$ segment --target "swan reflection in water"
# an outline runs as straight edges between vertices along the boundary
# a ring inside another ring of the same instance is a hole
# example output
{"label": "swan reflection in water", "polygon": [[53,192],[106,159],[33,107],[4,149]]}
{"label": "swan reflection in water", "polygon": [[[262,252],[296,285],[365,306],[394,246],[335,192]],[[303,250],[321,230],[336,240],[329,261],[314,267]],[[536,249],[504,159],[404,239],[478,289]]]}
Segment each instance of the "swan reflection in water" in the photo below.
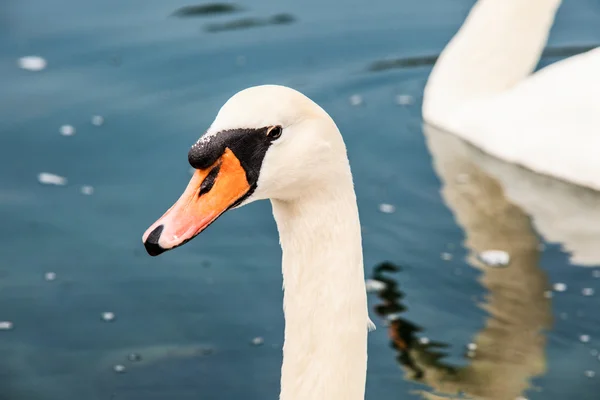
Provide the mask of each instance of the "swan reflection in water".
{"label": "swan reflection in water", "polygon": [[[540,245],[529,216],[506,196],[504,184],[489,173],[491,162],[483,169],[480,161],[486,157],[456,137],[425,126],[424,131],[428,147],[432,155],[434,168],[441,181],[443,199],[451,210],[458,224],[465,232],[465,246],[469,252],[467,263],[481,271],[480,282],[489,291],[484,303],[480,305],[489,315],[484,327],[473,340],[478,351],[471,353],[469,364],[463,368],[444,363],[443,343],[420,341],[415,334],[422,329],[401,317],[404,307],[400,302],[403,296],[396,283],[399,268],[387,262],[376,267],[372,278],[384,282],[384,289],[379,292],[380,303],[375,306],[375,312],[389,321],[388,332],[393,346],[398,352],[397,360],[406,369],[408,378],[430,386],[436,394],[425,392],[420,393],[425,399],[437,399],[462,393],[472,398],[495,400],[517,399],[531,388],[530,380],[545,373],[546,368],[544,331],[550,328],[552,323],[550,299],[544,293],[550,288],[547,276],[540,266]],[[512,256],[508,268],[492,268],[481,264],[476,255],[490,249],[504,250]],[[528,173],[512,174],[513,181],[518,176],[522,183],[529,178]],[[526,186],[532,198],[537,186],[531,180]],[[541,197],[539,201],[547,201],[547,197]]]}

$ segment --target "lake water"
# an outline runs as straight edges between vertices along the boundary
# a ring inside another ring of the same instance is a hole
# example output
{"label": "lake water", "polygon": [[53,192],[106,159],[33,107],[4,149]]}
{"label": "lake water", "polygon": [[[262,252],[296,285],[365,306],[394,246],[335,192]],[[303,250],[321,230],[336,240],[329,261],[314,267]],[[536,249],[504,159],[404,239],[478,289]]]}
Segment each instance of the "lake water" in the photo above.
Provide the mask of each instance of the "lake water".
{"label": "lake water", "polygon": [[[189,179],[187,150],[209,125],[220,105],[239,89],[269,82],[293,86],[321,104],[335,119],[346,140],[355,180],[363,228],[366,275],[387,281],[385,291],[369,295],[371,315],[379,329],[370,334],[367,399],[432,399],[461,394],[493,400],[532,399],[597,399],[600,388],[600,267],[598,219],[600,196],[492,160],[444,133],[422,128],[419,106],[430,65],[372,71],[373,63],[392,58],[437,55],[462,22],[473,0],[275,1],[263,0],[241,5],[241,10],[185,18],[170,15],[187,1],[125,0],[6,0],[0,7],[0,182],[0,214],[4,227],[0,235],[0,321],[12,323],[12,329],[0,329],[0,400],[125,399],[129,400],[188,399],[276,399],[278,395],[283,331],[280,251],[268,201],[228,213],[194,242],[156,259],[147,256],[140,241],[142,233],[177,197]],[[600,4],[595,0],[568,0],[561,10],[549,45],[565,47],[600,43]],[[512,258],[507,269],[482,266],[473,255],[489,249],[507,250]],[[46,69],[37,73],[17,68],[18,58],[39,54],[49,62]],[[41,185],[36,177],[43,171],[67,177],[66,186]],[[75,127],[75,135],[65,137],[58,132],[65,123]],[[394,213],[380,212],[381,203],[394,205]],[[90,123],[94,114],[104,117],[100,127]],[[80,193],[83,184],[94,187],[91,196]],[[104,321],[104,312],[114,313],[114,321]],[[386,260],[401,268],[385,267]]]}

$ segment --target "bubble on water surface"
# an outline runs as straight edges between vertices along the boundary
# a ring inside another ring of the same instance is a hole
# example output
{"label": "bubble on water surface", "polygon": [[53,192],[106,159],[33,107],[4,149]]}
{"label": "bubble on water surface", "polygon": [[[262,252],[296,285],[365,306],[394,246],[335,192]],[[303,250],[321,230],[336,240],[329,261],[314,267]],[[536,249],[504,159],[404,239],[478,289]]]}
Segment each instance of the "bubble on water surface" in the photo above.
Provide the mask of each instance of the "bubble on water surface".
{"label": "bubble on water surface", "polygon": [[555,283],[553,286],[554,291],[559,292],[565,292],[567,289],[567,285],[564,283]]}
{"label": "bubble on water surface", "polygon": [[44,279],[47,281],[54,281],[56,279],[57,275],[55,272],[46,272],[44,275]]}
{"label": "bubble on water surface", "polygon": [[48,62],[43,58],[39,56],[26,56],[18,59],[18,66],[23,69],[31,71],[40,71],[46,68]]}
{"label": "bubble on water surface", "polygon": [[263,344],[264,342],[264,338],[260,337],[256,337],[252,339],[251,343],[255,346],[259,346]]}
{"label": "bubble on water surface", "polygon": [[386,287],[385,283],[377,280],[371,279],[366,279],[365,284],[367,292],[378,292],[382,290]]}
{"label": "bubble on water surface", "polygon": [[14,325],[11,321],[0,321],[0,331],[3,331],[12,330]]}
{"label": "bubble on water surface", "polygon": [[507,266],[510,262],[510,255],[506,251],[498,250],[488,250],[480,253],[478,257],[485,265],[492,267],[503,267]]}
{"label": "bubble on water surface", "polygon": [[107,322],[109,322],[113,321],[116,317],[114,313],[112,312],[103,312],[101,315],[102,319]]}
{"label": "bubble on water surface", "polygon": [[383,203],[379,205],[379,210],[380,212],[390,214],[395,212],[395,206],[390,204]]}
{"label": "bubble on water surface", "polygon": [[124,373],[126,369],[124,365],[118,364],[114,366],[113,369],[116,373]]}
{"label": "bubble on water surface", "polygon": [[396,98],[396,103],[399,105],[405,106],[413,104],[414,100],[412,96],[404,94],[405,95],[397,95]]}
{"label": "bubble on water surface", "polygon": [[358,106],[362,104],[363,102],[363,100],[361,96],[357,94],[353,94],[355,95],[350,96],[349,101],[352,106]]}
{"label": "bubble on water surface", "polygon": [[83,185],[80,190],[82,194],[87,195],[92,195],[94,191],[94,189],[92,186],[88,185]]}
{"label": "bubble on water surface", "polygon": [[581,290],[583,291],[582,292],[583,296],[590,296],[594,295],[595,292],[593,288],[585,288]]}
{"label": "bubble on water surface", "polygon": [[401,318],[402,314],[399,312],[395,313],[392,313],[385,316],[386,320],[390,322],[395,321]]}
{"label": "bubble on water surface", "polygon": [[43,184],[52,185],[62,186],[67,184],[67,179],[64,177],[54,174],[46,172],[41,172],[43,173],[38,174],[38,181]]}
{"label": "bubble on water surface", "polygon": [[76,131],[74,127],[71,125],[67,125],[69,124],[65,125],[62,125],[59,130],[60,134],[64,136],[70,136],[74,135]]}
{"label": "bubble on water surface", "polygon": [[93,125],[98,126],[99,126],[103,125],[104,121],[104,119],[102,116],[96,115],[92,117],[91,122]]}

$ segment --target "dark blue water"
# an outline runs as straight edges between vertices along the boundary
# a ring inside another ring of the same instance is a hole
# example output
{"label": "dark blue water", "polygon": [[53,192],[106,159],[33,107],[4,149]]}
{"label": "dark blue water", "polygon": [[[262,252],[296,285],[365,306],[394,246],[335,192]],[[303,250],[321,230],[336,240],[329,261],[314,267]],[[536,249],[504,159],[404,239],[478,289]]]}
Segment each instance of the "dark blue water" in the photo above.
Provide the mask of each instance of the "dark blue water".
{"label": "dark blue water", "polygon": [[[207,128],[221,104],[239,89],[268,82],[292,86],[314,99],[332,115],[344,135],[352,163],[364,232],[365,269],[369,278],[379,263],[389,260],[403,269],[386,274],[390,295],[370,295],[371,316],[379,328],[370,335],[367,399],[431,398],[429,391],[444,396],[459,393],[496,400],[519,396],[531,399],[597,399],[600,382],[600,324],[598,295],[582,296],[583,288],[600,289],[597,269],[574,265],[563,243],[546,243],[527,212],[505,194],[504,181],[481,162],[484,157],[438,133],[423,135],[419,104],[430,66],[370,72],[369,65],[382,59],[437,54],[460,25],[473,1],[270,1],[243,4],[243,11],[178,19],[170,15],[186,1],[132,0],[128,1],[9,0],[0,5],[0,220],[0,321],[12,321],[13,330],[0,330],[0,400],[116,399],[276,399],[278,394],[283,332],[280,251],[269,204],[264,202],[231,211],[194,242],[154,260],[144,253],[140,235],[176,199],[188,181],[187,149]],[[561,46],[600,44],[600,5],[594,0],[569,0],[562,8],[549,44]],[[471,254],[489,248],[507,249],[514,256],[510,268],[490,270],[475,263]],[[243,18],[264,19],[283,12],[294,17],[292,23],[214,31],[214,26]],[[36,54],[48,59],[48,68],[38,73],[17,68],[18,58]],[[40,185],[36,178],[41,171],[68,177],[67,186]],[[453,183],[457,172],[467,172],[483,190],[473,192]],[[389,327],[373,308],[385,303],[402,315]],[[558,281],[569,288],[547,300],[542,293]],[[67,123],[77,128],[74,137],[61,136],[58,128]],[[397,105],[396,95],[412,95],[413,104]],[[394,204],[396,213],[380,213],[379,203]],[[465,357],[465,345],[477,343],[476,354]],[[105,117],[102,127],[90,124],[93,114]],[[81,185],[93,185],[93,196],[80,194]],[[364,102],[352,107],[349,98],[358,93]],[[101,320],[105,311],[116,313],[114,322]],[[254,337],[265,338],[261,347],[250,344]],[[46,272],[58,274],[54,282],[43,279]],[[125,373],[114,372],[115,365],[124,365]],[[532,179],[524,171],[519,179]]]}

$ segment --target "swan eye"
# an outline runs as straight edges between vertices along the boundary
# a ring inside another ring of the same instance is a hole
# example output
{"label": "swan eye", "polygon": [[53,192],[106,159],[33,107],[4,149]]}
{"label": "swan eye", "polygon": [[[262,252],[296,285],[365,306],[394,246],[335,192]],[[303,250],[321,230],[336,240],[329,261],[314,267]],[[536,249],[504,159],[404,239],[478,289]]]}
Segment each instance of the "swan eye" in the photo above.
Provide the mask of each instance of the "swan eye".
{"label": "swan eye", "polygon": [[275,140],[279,138],[281,136],[282,132],[282,127],[278,125],[276,126],[274,126],[270,127],[266,134],[269,139],[271,140]]}

